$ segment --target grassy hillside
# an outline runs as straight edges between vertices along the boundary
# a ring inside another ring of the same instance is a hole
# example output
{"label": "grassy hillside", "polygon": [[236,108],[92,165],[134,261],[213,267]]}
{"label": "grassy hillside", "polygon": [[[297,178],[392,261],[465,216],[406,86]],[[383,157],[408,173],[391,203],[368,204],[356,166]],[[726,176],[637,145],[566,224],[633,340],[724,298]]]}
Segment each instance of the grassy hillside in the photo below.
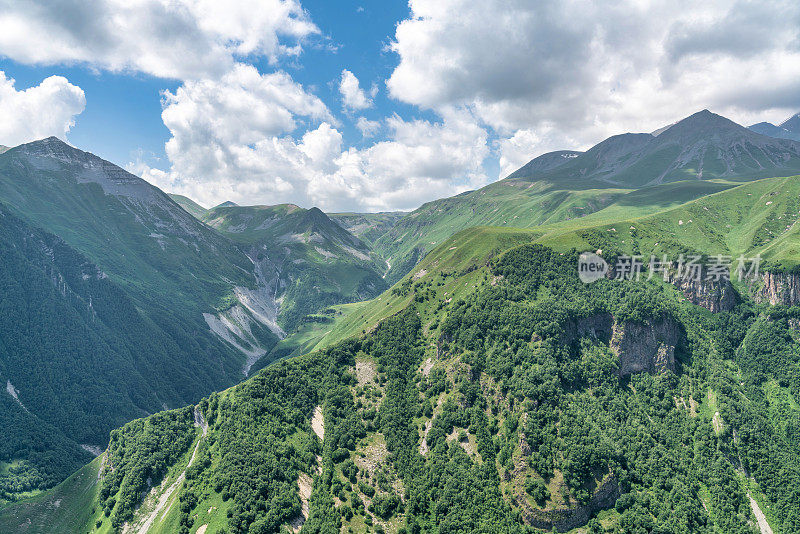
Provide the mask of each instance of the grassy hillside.
{"label": "grassy hillside", "polygon": [[406,212],[379,212],[375,213],[330,213],[328,215],[332,220],[363,241],[371,245],[406,215]]}
{"label": "grassy hillside", "polygon": [[[656,134],[624,134],[611,137],[585,152],[556,151],[536,158],[505,179],[478,190],[428,203],[407,215],[375,243],[375,249],[393,265],[386,279],[393,283],[405,274],[429,251],[459,230],[478,225],[518,227],[525,228],[579,218],[602,210],[651,213],[745,181],[769,177],[794,175],[800,171],[800,143],[761,135],[710,112],[702,111],[687,118]],[[680,193],[674,198],[671,184],[675,183]],[[698,184],[693,187],[684,184],[690,180]]]}
{"label": "grassy hillside", "polygon": [[[576,255],[524,243],[540,234],[499,229],[473,229],[461,248],[439,247],[411,277],[383,296],[401,304],[366,335],[332,345],[323,351],[273,364],[245,383],[202,401],[194,418],[190,408],[137,421],[116,432],[103,470],[92,509],[109,511],[82,524],[87,532],[102,532],[127,520],[140,525],[152,513],[127,496],[139,494],[148,476],[154,481],[154,499],[175,485],[152,530],[195,531],[223,527],[229,532],[276,532],[283,526],[302,526],[304,532],[474,532],[603,531],[631,533],[642,531],[751,533],[756,523],[748,495],[765,511],[774,532],[789,533],[800,529],[800,510],[792,489],[800,485],[800,444],[793,429],[800,423],[800,368],[795,352],[794,310],[759,306],[747,300],[734,310],[713,314],[689,303],[673,287],[656,281],[579,283],[575,274]],[[665,350],[676,358],[659,372],[622,372],[634,353],[657,359]],[[0,527],[21,525],[22,503],[0,512]],[[650,329],[661,345],[648,345],[645,336],[630,333],[634,323]],[[46,510],[42,497],[27,504],[26,514],[38,517]],[[608,317],[615,335],[599,326]]]}
{"label": "grassy hillside", "polygon": [[800,261],[800,237],[796,223],[800,215],[799,199],[800,182],[797,177],[758,180],[690,201],[675,208],[636,217],[623,217],[623,211],[601,212],[580,220],[542,227],[539,242],[561,248],[575,247],[582,250],[593,249],[614,250],[645,255],[694,251],[700,253],[750,257],[759,254],[775,269],[793,269]]}
{"label": "grassy hillside", "polygon": [[168,194],[169,197],[186,211],[196,218],[201,219],[206,214],[208,210],[186,196],[175,194]]}
{"label": "grassy hillside", "polygon": [[[492,250],[503,250],[512,243],[539,242],[560,251],[602,249],[609,258],[615,253],[645,254],[645,264],[651,254],[701,253],[751,257],[761,253],[763,260],[762,270],[792,270],[800,261],[800,249],[795,221],[800,217],[800,207],[794,208],[800,189],[800,179],[791,177],[765,179],[743,184],[721,181],[697,182],[679,182],[635,190],[620,196],[617,201],[602,210],[584,217],[523,229],[495,227],[475,227],[460,231],[436,247],[390,291],[375,299],[336,310],[328,319],[308,324],[298,337],[290,336],[280,343],[286,353],[299,354],[298,347],[309,350],[315,347],[322,347],[372,328],[381,320],[396,312],[409,302],[409,294],[396,288],[411,286],[422,272],[445,269],[466,270],[464,263],[480,265]],[[453,291],[464,291],[454,286]]]}

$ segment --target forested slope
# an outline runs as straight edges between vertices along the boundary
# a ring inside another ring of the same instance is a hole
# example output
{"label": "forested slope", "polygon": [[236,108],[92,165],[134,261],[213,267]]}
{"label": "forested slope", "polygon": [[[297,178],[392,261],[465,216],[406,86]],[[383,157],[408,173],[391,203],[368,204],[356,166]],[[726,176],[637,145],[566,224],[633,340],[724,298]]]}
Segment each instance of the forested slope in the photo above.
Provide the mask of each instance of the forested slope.
{"label": "forested slope", "polygon": [[[751,496],[775,532],[790,533],[800,530],[800,406],[796,309],[755,303],[743,291],[736,306],[716,313],[690,303],[676,287],[658,280],[579,282],[575,271],[577,252],[558,252],[537,244],[511,245],[509,251],[493,247],[477,262],[440,253],[439,263],[395,288],[406,304],[367,333],[313,354],[276,363],[243,384],[202,401],[195,418],[189,409],[161,414],[114,432],[94,494],[93,514],[83,530],[104,532],[129,520],[138,525],[146,515],[133,497],[153,484],[156,495],[186,473],[151,531],[274,532],[293,525],[307,532],[518,532],[580,529],[591,532],[756,532]],[[19,504],[0,513],[0,527],[12,528],[25,518]],[[454,298],[453,287],[467,288]]]}

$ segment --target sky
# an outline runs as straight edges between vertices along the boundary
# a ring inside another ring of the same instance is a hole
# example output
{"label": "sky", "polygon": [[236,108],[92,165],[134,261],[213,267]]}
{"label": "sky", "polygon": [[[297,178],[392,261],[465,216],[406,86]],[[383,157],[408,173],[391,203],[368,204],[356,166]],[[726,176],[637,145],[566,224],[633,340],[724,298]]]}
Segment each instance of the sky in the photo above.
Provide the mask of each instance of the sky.
{"label": "sky", "polygon": [[800,3],[795,1],[567,0],[413,0],[409,2],[294,0],[0,0],[0,145],[12,146],[52,135],[113,162],[167,191],[186,195],[208,207],[230,200],[243,205],[289,203],[331,211],[409,210],[431,200],[474,189],[504,177],[534,157],[555,149],[586,149],[609,136],[625,132],[650,132],[705,108],[747,125],[764,120],[777,124],[800,110]]}

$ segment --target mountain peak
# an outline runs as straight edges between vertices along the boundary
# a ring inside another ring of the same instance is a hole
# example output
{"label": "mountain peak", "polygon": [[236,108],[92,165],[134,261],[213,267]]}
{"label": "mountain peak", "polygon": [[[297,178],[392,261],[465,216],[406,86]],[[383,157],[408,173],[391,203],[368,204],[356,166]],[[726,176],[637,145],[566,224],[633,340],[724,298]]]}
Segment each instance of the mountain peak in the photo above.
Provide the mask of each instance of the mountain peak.
{"label": "mountain peak", "polygon": [[728,136],[732,134],[753,134],[744,127],[720,115],[704,109],[685,118],[659,133],[657,137],[661,142],[671,142],[690,143],[710,137],[719,138]]}
{"label": "mountain peak", "polygon": [[89,154],[73,147],[58,137],[52,136],[18,145],[14,149],[19,150],[27,154],[34,155],[42,155],[55,156],[61,159],[67,156],[73,156],[77,154]]}
{"label": "mountain peak", "polygon": [[211,209],[217,208],[232,207],[238,207],[238,204],[237,204],[232,201],[225,201],[218,205]]}
{"label": "mountain peak", "polygon": [[794,115],[779,125],[779,127],[784,129],[792,133],[800,134],[800,113]]}

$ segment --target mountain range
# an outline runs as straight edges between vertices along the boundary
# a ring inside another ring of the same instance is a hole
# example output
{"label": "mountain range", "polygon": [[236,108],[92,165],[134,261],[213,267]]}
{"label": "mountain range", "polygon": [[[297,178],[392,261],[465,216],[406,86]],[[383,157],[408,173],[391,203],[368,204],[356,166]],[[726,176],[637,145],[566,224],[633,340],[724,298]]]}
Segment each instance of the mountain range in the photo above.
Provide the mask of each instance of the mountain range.
{"label": "mountain range", "polygon": [[794,115],[777,126],[771,123],[766,122],[756,123],[748,128],[755,132],[772,137],[788,139],[800,141],[800,114]]}
{"label": "mountain range", "polygon": [[676,203],[726,187],[726,183],[733,183],[765,177],[800,174],[800,142],[760,135],[720,116],[704,110],[673,124],[656,135],[644,133],[619,135],[608,138],[585,152],[559,151],[537,157],[506,178],[476,191],[465,192],[458,196],[429,202],[406,216],[375,242],[375,249],[392,264],[387,280],[395,281],[429,251],[455,232],[476,225],[505,226],[526,228],[580,217],[612,206],[634,191],[681,181],[693,182],[676,197],[670,194],[661,195],[661,204]]}
{"label": "mountain range", "polygon": [[[7,386],[0,402],[0,528],[1,532],[589,532],[799,532],[800,472],[800,230],[800,141],[702,111],[655,132],[616,135],[585,151],[562,150],[538,156],[501,181],[403,213],[325,213],[292,205],[240,206],[228,201],[209,210],[188,198],[165,193],[110,163],[51,138],[0,152],[0,380]],[[746,280],[689,279],[670,264],[663,276],[646,267],[649,257],[700,257],[761,258],[761,271]],[[593,251],[613,266],[625,254],[645,257],[641,279],[580,283],[576,266],[582,251]],[[797,126],[796,117],[775,127],[788,132]]]}

